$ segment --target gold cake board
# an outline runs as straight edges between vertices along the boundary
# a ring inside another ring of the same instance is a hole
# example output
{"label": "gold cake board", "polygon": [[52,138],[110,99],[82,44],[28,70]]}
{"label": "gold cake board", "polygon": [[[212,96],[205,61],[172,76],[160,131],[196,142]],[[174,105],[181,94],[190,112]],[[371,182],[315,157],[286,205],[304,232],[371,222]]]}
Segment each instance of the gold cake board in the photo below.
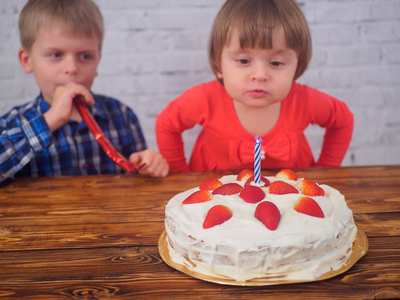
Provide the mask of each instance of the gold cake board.
{"label": "gold cake board", "polygon": [[273,277],[252,279],[247,281],[237,281],[233,279],[217,276],[212,276],[193,271],[181,264],[176,263],[170,258],[167,240],[167,235],[165,230],[160,234],[158,245],[158,249],[161,257],[165,263],[175,269],[195,278],[210,282],[227,285],[248,286],[258,286],[273,285],[297,283],[317,281],[328,279],[343,273],[350,269],[357,261],[367,253],[369,245],[366,234],[357,226],[357,234],[353,246],[352,253],[346,264],[339,269],[338,270],[330,271],[313,280],[284,280],[281,278]]}

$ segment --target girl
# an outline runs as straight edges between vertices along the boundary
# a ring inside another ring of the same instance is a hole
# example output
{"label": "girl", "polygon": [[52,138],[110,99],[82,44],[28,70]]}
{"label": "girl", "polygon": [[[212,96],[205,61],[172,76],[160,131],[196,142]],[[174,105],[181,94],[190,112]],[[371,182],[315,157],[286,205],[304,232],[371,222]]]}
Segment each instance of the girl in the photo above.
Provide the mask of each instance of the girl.
{"label": "girl", "polygon": [[[209,61],[217,80],[195,86],[170,103],[158,117],[156,123],[157,142],[160,152],[167,160],[170,166],[170,171],[189,171],[222,170],[252,168],[254,161],[254,138],[259,135],[262,140],[262,168],[295,168],[319,166],[340,166],[351,139],[353,128],[353,115],[344,103],[328,95],[309,87],[295,82],[306,70],[311,56],[311,39],[307,22],[301,10],[294,0],[227,0],[214,21],[209,43]],[[319,158],[316,163],[303,131],[311,123],[326,128],[322,150]],[[196,141],[189,164],[186,162],[182,138],[182,131],[192,128],[196,124],[200,124],[203,128]]]}

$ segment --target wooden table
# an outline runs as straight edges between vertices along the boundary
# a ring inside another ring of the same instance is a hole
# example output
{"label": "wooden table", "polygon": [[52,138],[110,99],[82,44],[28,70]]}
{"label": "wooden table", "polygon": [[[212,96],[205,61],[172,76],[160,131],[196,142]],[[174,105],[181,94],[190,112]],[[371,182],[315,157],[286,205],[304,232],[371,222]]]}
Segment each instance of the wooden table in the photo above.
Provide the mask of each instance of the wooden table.
{"label": "wooden table", "polygon": [[[159,237],[164,228],[164,209],[168,200],[178,192],[197,186],[206,178],[217,178],[231,172],[209,172],[172,174],[164,179],[155,179],[135,174],[27,179],[17,179],[0,188],[0,299],[144,299],[148,298],[159,299],[169,298],[178,299],[290,299],[298,298],[305,299],[329,298],[352,299],[400,298],[400,166],[362,167],[314,169],[296,169],[298,176],[333,186],[340,190],[346,197],[349,207],[353,210],[356,223],[368,235],[369,251],[350,270],[333,278],[318,282],[257,287],[221,285],[192,278],[166,265],[160,257],[157,246]],[[262,171],[263,176],[275,175],[276,170]]]}

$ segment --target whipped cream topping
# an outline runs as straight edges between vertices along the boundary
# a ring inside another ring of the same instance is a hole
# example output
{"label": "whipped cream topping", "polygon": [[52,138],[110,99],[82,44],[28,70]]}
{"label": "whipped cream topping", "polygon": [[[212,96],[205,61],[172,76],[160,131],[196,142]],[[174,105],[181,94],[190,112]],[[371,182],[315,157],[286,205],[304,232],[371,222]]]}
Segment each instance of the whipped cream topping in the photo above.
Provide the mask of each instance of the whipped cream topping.
{"label": "whipped cream topping", "polygon": [[[342,267],[351,255],[352,244],[355,238],[357,230],[354,224],[352,211],[348,207],[342,194],[337,190],[326,185],[319,185],[325,190],[325,196],[318,196],[312,197],[320,206],[326,217],[318,218],[296,212],[293,208],[302,193],[294,194],[277,195],[269,194],[268,187],[261,187],[267,196],[261,201],[271,201],[278,207],[281,217],[277,230],[271,231],[253,216],[258,203],[253,204],[245,202],[238,194],[232,195],[213,195],[211,201],[201,203],[182,205],[183,200],[200,188],[196,187],[176,195],[167,203],[165,224],[170,257],[176,263],[183,264],[191,270],[207,275],[244,281],[257,278],[292,280],[312,280],[332,270],[336,270]],[[203,222],[209,209],[219,203],[230,208],[233,215],[231,219],[219,225],[203,230]],[[228,175],[219,179],[223,184],[235,182],[243,186],[245,182],[236,181],[237,175]],[[297,181],[284,180],[273,177],[267,177],[271,183],[277,179],[295,185]]]}

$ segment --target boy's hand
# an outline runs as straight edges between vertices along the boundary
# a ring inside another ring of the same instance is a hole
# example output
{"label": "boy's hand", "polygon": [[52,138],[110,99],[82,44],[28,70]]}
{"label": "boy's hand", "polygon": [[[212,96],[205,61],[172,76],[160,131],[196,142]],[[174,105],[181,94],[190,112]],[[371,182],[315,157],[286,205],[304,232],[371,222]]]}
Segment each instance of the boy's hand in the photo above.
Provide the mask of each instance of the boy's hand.
{"label": "boy's hand", "polygon": [[88,89],[82,85],[74,83],[69,83],[69,84],[62,86],[57,87],[53,97],[50,109],[43,115],[49,127],[52,132],[54,131],[68,122],[73,114],[79,114],[73,105],[73,99],[78,95],[82,95],[84,98],[86,103],[90,105],[94,104],[94,100],[92,95]]}
{"label": "boy's hand", "polygon": [[167,162],[161,154],[152,149],[146,149],[146,150],[130,154],[129,161],[137,168],[143,166],[139,171],[140,174],[148,175],[154,177],[166,177],[169,172],[169,166]]}

